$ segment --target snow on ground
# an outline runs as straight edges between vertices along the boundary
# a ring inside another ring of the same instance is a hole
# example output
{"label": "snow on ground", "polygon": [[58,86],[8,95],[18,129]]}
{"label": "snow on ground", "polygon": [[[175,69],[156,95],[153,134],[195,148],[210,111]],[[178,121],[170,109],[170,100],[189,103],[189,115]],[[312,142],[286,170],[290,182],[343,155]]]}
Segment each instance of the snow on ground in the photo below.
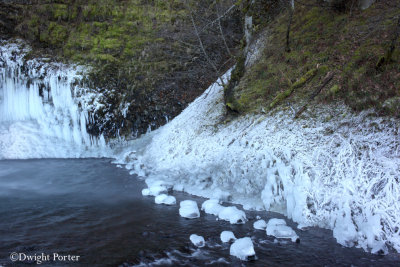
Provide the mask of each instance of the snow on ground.
{"label": "snow on ground", "polygon": [[174,196],[170,196],[165,194],[161,194],[155,197],[155,203],[157,204],[174,205],[176,204],[176,198]]}
{"label": "snow on ground", "polygon": [[254,248],[253,243],[250,237],[245,237],[235,240],[234,243],[231,245],[230,250],[230,255],[234,256],[242,260],[249,260],[255,257],[255,252]]}
{"label": "snow on ground", "polygon": [[223,231],[222,233],[221,231],[220,238],[223,243],[230,242],[236,240],[236,238],[233,232],[231,231]]}
{"label": "snow on ground", "polygon": [[191,235],[190,236],[190,240],[193,244],[194,245],[197,247],[203,247],[205,246],[205,242],[204,237],[194,234],[193,234]]}
{"label": "snow on ground", "polygon": [[295,231],[290,227],[286,225],[286,222],[282,219],[271,218],[266,225],[266,234],[269,235],[273,236],[277,238],[285,239],[289,239],[293,242],[299,242],[299,238]]}
{"label": "snow on ground", "polygon": [[191,219],[200,217],[200,213],[197,204],[197,202],[192,200],[185,200],[180,202],[180,207],[179,212],[180,216],[186,218]]}
{"label": "snow on ground", "polygon": [[260,219],[258,220],[255,222],[254,221],[253,227],[258,230],[265,230],[267,226],[267,222],[266,224],[265,220]]}
{"label": "snow on ground", "polygon": [[[279,212],[303,226],[318,226],[334,230],[333,234],[339,243],[346,246],[355,246],[376,251],[388,244],[400,252],[400,188],[398,179],[400,172],[400,126],[398,120],[375,116],[371,110],[356,115],[343,105],[310,105],[311,111],[304,112],[302,118],[293,120],[296,107],[287,107],[273,113],[242,116],[229,122],[224,122],[225,109],[223,101],[223,90],[220,85],[214,84],[177,117],[161,128],[133,142],[130,148],[120,154],[118,162],[128,164],[136,174],[146,177],[146,181],[162,178],[189,193],[213,199],[224,199],[243,205],[245,209],[269,210]],[[136,151],[130,160],[125,160],[132,150]]]}

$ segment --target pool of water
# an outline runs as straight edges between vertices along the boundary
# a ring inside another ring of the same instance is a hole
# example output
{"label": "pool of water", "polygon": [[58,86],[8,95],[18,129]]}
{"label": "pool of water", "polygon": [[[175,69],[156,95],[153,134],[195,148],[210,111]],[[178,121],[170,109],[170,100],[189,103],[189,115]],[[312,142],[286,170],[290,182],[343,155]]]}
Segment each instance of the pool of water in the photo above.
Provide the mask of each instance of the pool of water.
{"label": "pool of water", "polygon": [[[0,160],[0,266],[12,266],[37,265],[37,260],[33,256],[44,257],[40,266],[129,266],[136,265],[205,266],[294,266],[400,266],[399,254],[394,253],[384,256],[368,254],[357,248],[344,248],[336,243],[330,231],[317,228],[312,228],[302,231],[296,229],[296,224],[287,220],[289,225],[295,229],[301,240],[300,244],[289,242],[277,242],[262,231],[253,229],[252,225],[257,215],[266,220],[272,217],[283,217],[277,214],[262,212],[245,212],[250,220],[244,225],[231,225],[227,222],[219,221],[213,216],[202,213],[200,219],[188,220],[180,217],[178,213],[178,205],[173,206],[155,205],[153,197],[142,197],[141,192],[145,185],[143,181],[129,174],[127,170],[115,167],[109,159],[42,159],[38,160]],[[232,230],[237,237],[252,237],[258,259],[250,262],[243,262],[229,255],[229,244],[222,244],[218,236],[224,230]],[[204,236],[207,245],[199,250],[189,242],[189,236],[194,233]],[[204,199],[177,192],[172,192],[178,202],[187,199],[197,200],[199,207]],[[54,253],[75,258],[57,258],[54,262]],[[15,254],[23,260],[11,261],[10,256]]]}

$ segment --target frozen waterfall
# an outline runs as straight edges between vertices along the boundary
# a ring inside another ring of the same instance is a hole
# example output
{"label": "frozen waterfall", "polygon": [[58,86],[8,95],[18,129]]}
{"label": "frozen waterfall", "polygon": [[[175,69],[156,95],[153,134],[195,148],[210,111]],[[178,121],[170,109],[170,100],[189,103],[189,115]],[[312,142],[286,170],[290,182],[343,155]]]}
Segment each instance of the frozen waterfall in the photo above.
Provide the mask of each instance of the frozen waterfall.
{"label": "frozen waterfall", "polygon": [[30,51],[23,47],[23,43],[8,43],[2,42],[0,46],[0,159],[39,158],[60,158],[91,156],[101,156],[105,146],[105,142],[103,137],[98,138],[91,136],[87,133],[86,126],[89,119],[89,115],[83,103],[79,103],[79,99],[75,96],[82,90],[75,83],[80,77],[76,68],[62,64],[48,63],[38,60],[25,60],[24,56]]}

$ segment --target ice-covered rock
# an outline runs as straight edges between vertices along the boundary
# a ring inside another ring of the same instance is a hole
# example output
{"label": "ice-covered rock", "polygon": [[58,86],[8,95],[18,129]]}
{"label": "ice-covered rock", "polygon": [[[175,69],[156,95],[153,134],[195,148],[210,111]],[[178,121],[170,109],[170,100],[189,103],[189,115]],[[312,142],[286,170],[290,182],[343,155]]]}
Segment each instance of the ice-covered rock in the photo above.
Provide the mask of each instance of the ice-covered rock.
{"label": "ice-covered rock", "polygon": [[148,188],[146,188],[141,191],[141,192],[143,196],[150,196],[150,189]]}
{"label": "ice-covered rock", "polygon": [[210,214],[217,216],[224,207],[219,204],[219,200],[217,199],[211,199],[204,201],[201,208],[205,213]]}
{"label": "ice-covered rock", "polygon": [[294,230],[291,227],[287,226],[285,221],[281,219],[278,219],[274,218],[269,221],[266,228],[266,234],[269,235],[273,236],[280,239],[289,239],[293,242],[299,242],[300,240],[298,236]]}
{"label": "ice-covered rock", "polygon": [[157,204],[174,205],[176,204],[176,198],[174,196],[170,196],[165,194],[161,194],[155,197],[155,203]]}
{"label": "ice-covered rock", "polygon": [[256,220],[258,221],[254,222],[253,227],[256,229],[261,230],[265,230],[267,226],[267,222],[266,224],[265,220],[259,219],[261,220]]}
{"label": "ice-covered rock", "polygon": [[230,255],[234,256],[242,260],[250,260],[254,258],[256,254],[253,245],[251,238],[247,237],[242,238],[238,239],[231,245],[230,250]]}
{"label": "ice-covered rock", "polygon": [[180,202],[180,207],[179,212],[180,216],[186,218],[191,219],[200,217],[200,213],[196,201],[189,200],[185,200],[185,201]]}
{"label": "ice-covered rock", "polygon": [[157,196],[162,193],[168,192],[168,188],[166,186],[162,185],[155,185],[148,188],[143,189],[142,191],[142,195],[145,196]]}
{"label": "ice-covered rock", "polygon": [[223,231],[222,233],[221,231],[220,238],[223,243],[224,243],[236,240],[236,238],[232,231]]}
{"label": "ice-covered rock", "polygon": [[200,247],[204,247],[205,243],[205,241],[203,237],[195,234],[191,234],[193,235],[190,235],[190,240],[195,246]]}
{"label": "ice-covered rock", "polygon": [[282,219],[274,218],[273,218],[269,220],[267,226],[268,228],[268,226],[277,225],[286,225],[286,221]]}
{"label": "ice-covered rock", "polygon": [[219,213],[218,214],[219,219],[225,220],[230,222],[232,224],[244,224],[247,220],[246,216],[244,211],[238,209],[234,206],[230,206],[232,207],[223,207]]}

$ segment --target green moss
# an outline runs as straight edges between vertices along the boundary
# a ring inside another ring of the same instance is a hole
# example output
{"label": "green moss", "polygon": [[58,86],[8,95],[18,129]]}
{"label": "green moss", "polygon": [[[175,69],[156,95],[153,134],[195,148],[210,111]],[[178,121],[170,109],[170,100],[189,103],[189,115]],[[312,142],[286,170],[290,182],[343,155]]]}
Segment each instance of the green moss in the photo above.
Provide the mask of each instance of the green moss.
{"label": "green moss", "polygon": [[336,95],[339,91],[340,90],[339,85],[336,84],[332,86],[329,90],[329,91],[332,95]]}
{"label": "green moss", "polygon": [[311,79],[315,76],[318,70],[319,69],[312,69],[309,71],[297,81],[292,85],[292,88],[295,89],[301,87]]}
{"label": "green moss", "polygon": [[52,4],[53,15],[53,19],[58,20],[67,20],[69,16],[68,10],[68,6],[65,4],[54,4],[53,6]]}

